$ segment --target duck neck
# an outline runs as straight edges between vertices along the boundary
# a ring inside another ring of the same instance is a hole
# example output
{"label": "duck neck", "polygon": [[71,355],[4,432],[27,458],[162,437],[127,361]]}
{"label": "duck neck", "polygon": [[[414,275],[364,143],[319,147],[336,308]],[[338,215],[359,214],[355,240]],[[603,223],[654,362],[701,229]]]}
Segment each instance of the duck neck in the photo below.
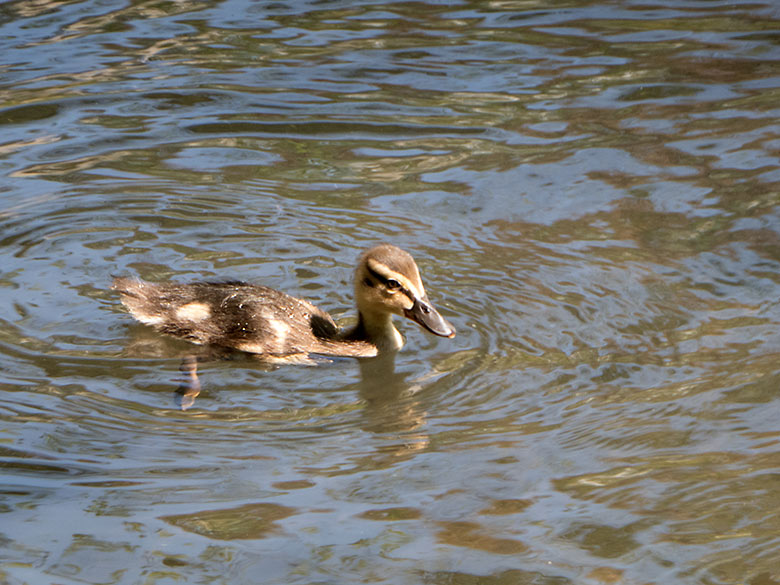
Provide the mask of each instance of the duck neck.
{"label": "duck neck", "polygon": [[388,313],[373,314],[358,310],[358,321],[356,325],[345,334],[344,339],[359,341],[366,341],[376,346],[380,351],[395,351],[399,349],[403,346],[404,342],[403,338],[394,326],[392,319],[392,315]]}

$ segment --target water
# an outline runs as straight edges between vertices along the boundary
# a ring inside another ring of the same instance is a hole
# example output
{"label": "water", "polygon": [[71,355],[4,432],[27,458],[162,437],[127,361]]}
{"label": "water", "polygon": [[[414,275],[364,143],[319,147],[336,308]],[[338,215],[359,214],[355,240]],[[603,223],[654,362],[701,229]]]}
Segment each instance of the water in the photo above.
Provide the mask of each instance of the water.
{"label": "water", "polygon": [[[291,2],[43,2],[0,4],[0,544],[0,582],[19,584],[328,583],[532,584],[780,584],[780,474],[778,408],[780,321],[779,11],[774,2]],[[202,365],[203,392],[185,413],[175,403],[180,361],[192,348],[132,322],[108,288],[113,274],[137,274],[150,280],[242,277],[308,298],[341,319],[350,317],[352,265],[361,249],[386,239],[416,255],[431,299],[459,331],[454,340],[433,338],[409,323],[400,324],[408,340],[393,368],[343,359],[319,366],[269,368],[243,358]]]}

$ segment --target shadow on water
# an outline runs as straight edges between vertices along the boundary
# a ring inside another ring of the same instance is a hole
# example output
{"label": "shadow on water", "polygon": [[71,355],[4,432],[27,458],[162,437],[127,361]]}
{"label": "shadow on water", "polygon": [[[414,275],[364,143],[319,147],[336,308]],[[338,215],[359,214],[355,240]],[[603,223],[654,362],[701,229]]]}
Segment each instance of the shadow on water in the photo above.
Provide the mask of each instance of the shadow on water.
{"label": "shadow on water", "polygon": [[[311,356],[304,365],[284,365],[249,354],[219,347],[184,347],[184,343],[160,339],[159,335],[143,327],[133,327],[135,335],[124,354],[135,359],[152,356],[170,358],[172,352],[182,354],[180,367],[181,379],[178,387],[172,392],[171,401],[183,411],[194,407],[203,387],[198,371],[199,365],[206,365],[217,361],[234,362],[236,368],[248,367],[271,375],[280,368],[313,368],[312,373],[316,379],[316,368],[328,368],[335,361],[355,363],[359,366],[360,381],[329,390],[355,394],[364,403],[360,427],[367,431],[378,433],[408,433],[424,427],[424,411],[414,398],[415,394],[424,389],[428,380],[434,373],[415,378],[411,372],[398,372],[395,366],[396,354],[391,352],[372,358],[334,358]],[[422,435],[417,439],[419,448],[425,447],[426,442]],[[218,393],[220,388],[212,388],[211,393]]]}
{"label": "shadow on water", "polygon": [[[435,369],[421,375],[412,371],[400,371],[396,366],[397,355],[394,351],[371,358],[334,358],[323,356],[312,356],[303,364],[283,364],[244,352],[211,346],[195,346],[186,342],[168,338],[142,325],[130,324],[131,337],[122,353],[124,358],[147,363],[151,372],[155,371],[155,363],[164,360],[167,364],[172,359],[180,359],[178,387],[174,389],[176,382],[171,380],[171,403],[183,411],[196,407],[198,397],[204,388],[214,397],[221,391],[208,379],[210,366],[220,364],[225,368],[245,369],[273,377],[278,370],[302,368],[316,379],[319,371],[337,368],[341,370],[355,370],[355,364],[359,373],[359,381],[338,385],[338,378],[335,378],[336,387],[320,389],[323,391],[355,396],[362,402],[360,427],[369,432],[382,433],[410,433],[425,426],[425,409],[415,398],[416,394],[426,389],[430,382],[443,374]],[[171,378],[164,368],[159,372],[161,381]],[[425,447],[426,442],[422,434],[417,448]]]}

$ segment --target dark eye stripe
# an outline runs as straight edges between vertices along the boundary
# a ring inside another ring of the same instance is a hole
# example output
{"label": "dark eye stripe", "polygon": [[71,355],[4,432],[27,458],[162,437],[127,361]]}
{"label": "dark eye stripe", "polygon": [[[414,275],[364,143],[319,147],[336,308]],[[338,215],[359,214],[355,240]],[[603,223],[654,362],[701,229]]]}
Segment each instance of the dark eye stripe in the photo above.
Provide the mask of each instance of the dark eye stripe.
{"label": "dark eye stripe", "polygon": [[381,282],[386,284],[388,280],[386,277],[371,268],[371,266],[367,264],[366,267],[369,273],[375,278]]}
{"label": "dark eye stripe", "polygon": [[[414,295],[399,282],[395,279],[386,277],[374,270],[368,265],[366,265],[368,272],[375,278],[386,286],[391,289],[400,291],[404,293],[409,299],[414,300]],[[390,286],[390,281],[398,285],[399,286]]]}

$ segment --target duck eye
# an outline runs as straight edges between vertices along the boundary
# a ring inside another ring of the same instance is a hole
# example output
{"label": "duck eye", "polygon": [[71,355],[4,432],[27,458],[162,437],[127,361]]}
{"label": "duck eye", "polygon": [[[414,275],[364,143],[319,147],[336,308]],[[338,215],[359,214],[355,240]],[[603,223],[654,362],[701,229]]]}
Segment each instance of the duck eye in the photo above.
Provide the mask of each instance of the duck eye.
{"label": "duck eye", "polygon": [[390,279],[386,281],[386,286],[389,290],[394,291],[395,291],[401,288],[401,284],[396,280],[392,279]]}

